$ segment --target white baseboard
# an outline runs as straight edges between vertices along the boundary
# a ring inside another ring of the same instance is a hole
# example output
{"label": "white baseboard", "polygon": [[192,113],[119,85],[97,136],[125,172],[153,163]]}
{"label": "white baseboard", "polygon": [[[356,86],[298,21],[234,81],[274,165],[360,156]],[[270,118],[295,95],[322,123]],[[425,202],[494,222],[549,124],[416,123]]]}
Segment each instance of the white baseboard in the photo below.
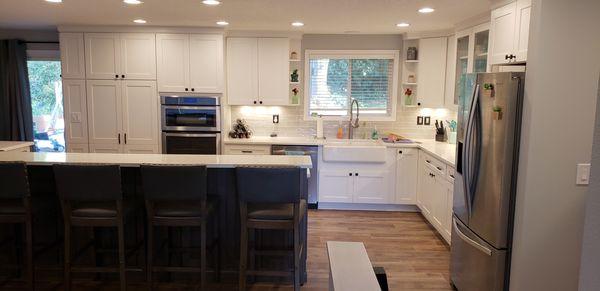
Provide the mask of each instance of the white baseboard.
{"label": "white baseboard", "polygon": [[324,202],[318,202],[318,209],[339,210],[355,210],[378,211],[390,211],[413,212],[418,212],[420,211],[416,205],[407,205],[385,204],[372,204],[350,203]]}

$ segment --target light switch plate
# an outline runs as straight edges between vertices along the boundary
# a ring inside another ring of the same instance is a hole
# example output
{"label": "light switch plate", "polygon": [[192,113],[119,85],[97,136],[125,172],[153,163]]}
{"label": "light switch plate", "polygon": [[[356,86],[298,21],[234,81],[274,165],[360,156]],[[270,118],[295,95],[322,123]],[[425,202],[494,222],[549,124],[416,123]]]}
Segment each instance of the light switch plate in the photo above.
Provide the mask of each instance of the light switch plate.
{"label": "light switch plate", "polygon": [[578,164],[577,167],[577,173],[576,184],[579,185],[588,185],[589,183],[590,174],[591,164]]}

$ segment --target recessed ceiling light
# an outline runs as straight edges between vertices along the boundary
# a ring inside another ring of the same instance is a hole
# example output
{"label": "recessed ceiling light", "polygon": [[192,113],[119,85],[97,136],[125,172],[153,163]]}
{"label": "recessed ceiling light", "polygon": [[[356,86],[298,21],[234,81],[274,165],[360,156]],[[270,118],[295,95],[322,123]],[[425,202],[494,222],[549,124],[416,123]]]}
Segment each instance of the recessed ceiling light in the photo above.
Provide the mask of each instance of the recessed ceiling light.
{"label": "recessed ceiling light", "polygon": [[137,19],[133,20],[133,22],[139,24],[143,24],[147,23],[147,21],[143,19]]}
{"label": "recessed ceiling light", "polygon": [[208,5],[215,6],[220,4],[220,1],[216,0],[203,0],[202,3],[206,5]]}
{"label": "recessed ceiling light", "polygon": [[124,3],[132,5],[138,5],[143,3],[142,1],[138,0],[123,0]]}
{"label": "recessed ceiling light", "polygon": [[396,24],[397,27],[409,27],[410,25],[409,23],[404,22]]}
{"label": "recessed ceiling light", "polygon": [[63,1],[61,0],[45,0],[47,2],[56,3],[60,3]]}
{"label": "recessed ceiling light", "polygon": [[292,21],[291,25],[296,27],[300,27],[304,26],[304,23],[297,21],[293,22]]}
{"label": "recessed ceiling light", "polygon": [[419,8],[418,12],[423,13],[430,13],[435,11],[436,10],[430,7],[424,7],[420,9]]}
{"label": "recessed ceiling light", "polygon": [[225,26],[229,24],[227,21],[217,21],[216,24],[221,26]]}

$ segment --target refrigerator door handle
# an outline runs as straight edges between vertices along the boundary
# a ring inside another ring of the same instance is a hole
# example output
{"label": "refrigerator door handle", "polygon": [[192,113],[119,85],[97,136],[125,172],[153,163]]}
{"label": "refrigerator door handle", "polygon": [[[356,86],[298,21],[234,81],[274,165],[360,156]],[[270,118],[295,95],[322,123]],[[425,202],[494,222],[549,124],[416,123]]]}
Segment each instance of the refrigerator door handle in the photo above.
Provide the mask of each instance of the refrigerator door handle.
{"label": "refrigerator door handle", "polygon": [[467,120],[465,136],[464,140],[465,140],[463,152],[463,180],[465,192],[465,196],[467,211],[470,217],[472,212],[471,177],[471,156],[472,148],[471,141],[473,132],[472,131],[473,124],[475,116],[475,110],[477,106],[478,99],[479,93],[479,84],[476,84],[472,96],[468,120]]}
{"label": "refrigerator door handle", "polygon": [[457,235],[464,241],[478,250],[484,253],[489,256],[493,255],[492,254],[492,251],[488,248],[471,239],[460,230],[456,221],[456,219],[453,219],[453,225],[455,229]]}

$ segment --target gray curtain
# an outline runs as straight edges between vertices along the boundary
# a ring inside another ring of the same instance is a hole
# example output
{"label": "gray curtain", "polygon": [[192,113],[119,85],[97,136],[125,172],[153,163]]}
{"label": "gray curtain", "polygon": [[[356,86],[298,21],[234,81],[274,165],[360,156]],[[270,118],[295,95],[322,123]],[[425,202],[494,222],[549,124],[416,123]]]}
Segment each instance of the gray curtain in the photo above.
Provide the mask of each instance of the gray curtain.
{"label": "gray curtain", "polygon": [[33,127],[29,80],[27,67],[26,44],[19,40],[0,40],[0,140],[25,141],[33,141]]}

